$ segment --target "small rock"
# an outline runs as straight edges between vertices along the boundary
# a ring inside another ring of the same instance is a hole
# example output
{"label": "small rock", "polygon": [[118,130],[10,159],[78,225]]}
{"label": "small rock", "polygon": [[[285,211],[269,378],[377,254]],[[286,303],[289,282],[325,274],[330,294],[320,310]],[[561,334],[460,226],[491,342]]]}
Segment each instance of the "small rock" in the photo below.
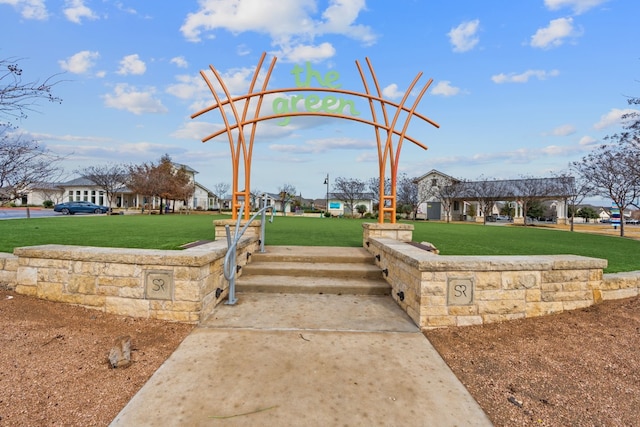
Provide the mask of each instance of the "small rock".
{"label": "small rock", "polygon": [[121,368],[128,367],[131,363],[131,336],[120,336],[115,340],[114,345],[109,352],[108,358],[111,368]]}

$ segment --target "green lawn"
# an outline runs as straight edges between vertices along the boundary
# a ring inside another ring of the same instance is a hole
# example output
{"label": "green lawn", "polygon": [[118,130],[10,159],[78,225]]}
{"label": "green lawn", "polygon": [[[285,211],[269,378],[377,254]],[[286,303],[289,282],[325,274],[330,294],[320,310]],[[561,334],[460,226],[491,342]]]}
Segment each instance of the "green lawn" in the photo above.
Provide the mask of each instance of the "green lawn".
{"label": "green lawn", "polygon": [[[14,247],[48,244],[60,244],[143,248],[178,249],[181,245],[198,240],[214,240],[213,219],[230,217],[214,215],[126,215],[122,216],[76,216],[0,221],[0,252],[12,252]],[[640,241],[623,238],[562,231],[533,227],[489,226],[470,224],[427,222],[416,222],[413,241],[429,241],[439,248],[442,255],[504,255],[573,254],[608,259],[609,265],[605,272],[612,272],[640,270]],[[362,246],[362,220],[286,217],[276,216],[273,223],[267,223],[266,243],[272,245]]]}

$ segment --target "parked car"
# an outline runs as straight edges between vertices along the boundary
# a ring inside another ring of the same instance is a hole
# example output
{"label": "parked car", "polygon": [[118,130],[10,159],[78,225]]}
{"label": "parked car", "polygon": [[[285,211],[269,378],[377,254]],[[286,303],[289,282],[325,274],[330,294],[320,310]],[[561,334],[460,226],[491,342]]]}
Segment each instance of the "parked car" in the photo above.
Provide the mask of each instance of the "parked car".
{"label": "parked car", "polygon": [[628,219],[625,219],[625,224],[639,224],[640,222],[640,220],[632,218]]}
{"label": "parked car", "polygon": [[72,215],[78,213],[84,213],[103,214],[108,212],[109,208],[105,206],[101,206],[90,202],[82,201],[76,201],[74,202],[68,202],[57,204],[55,205],[53,210],[56,212],[60,212],[65,215],[69,214]]}

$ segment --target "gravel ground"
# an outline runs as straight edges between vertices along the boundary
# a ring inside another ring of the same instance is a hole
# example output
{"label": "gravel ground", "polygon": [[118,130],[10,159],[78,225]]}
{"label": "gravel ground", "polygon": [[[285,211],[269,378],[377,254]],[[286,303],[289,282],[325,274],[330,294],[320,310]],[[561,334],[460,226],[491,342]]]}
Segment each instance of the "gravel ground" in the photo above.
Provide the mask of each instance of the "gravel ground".
{"label": "gravel ground", "polygon": [[479,326],[433,330],[425,333],[457,376],[476,399],[496,426],[640,426],[640,311],[640,298],[608,301],[591,307],[550,316]]}
{"label": "gravel ground", "polygon": [[[433,330],[425,333],[446,361],[497,426],[539,425],[544,426],[639,426],[640,413],[640,298],[606,302],[589,308],[551,316],[483,326]],[[3,326],[0,337],[0,426],[106,426],[189,333],[194,326],[143,319],[124,318],[68,305],[44,301],[0,290],[0,320]],[[121,335],[131,335],[133,364],[127,368],[111,369],[106,358],[114,340]]]}

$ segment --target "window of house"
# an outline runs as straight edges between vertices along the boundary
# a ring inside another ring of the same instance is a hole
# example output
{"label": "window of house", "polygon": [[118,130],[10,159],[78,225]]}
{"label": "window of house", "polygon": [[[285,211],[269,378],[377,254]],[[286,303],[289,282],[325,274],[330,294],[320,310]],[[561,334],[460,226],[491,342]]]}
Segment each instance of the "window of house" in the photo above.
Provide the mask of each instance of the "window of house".
{"label": "window of house", "polygon": [[431,181],[431,186],[434,187],[438,185],[437,178],[433,178]]}
{"label": "window of house", "polygon": [[453,210],[455,211],[459,211],[460,209],[460,205],[459,201],[454,201],[453,204]]}
{"label": "window of house", "polygon": [[68,193],[68,195],[69,201],[73,201],[74,199],[73,194],[74,194],[72,190],[71,189]]}
{"label": "window of house", "polygon": [[83,201],[88,201],[88,192],[89,194],[88,190],[84,190],[83,194],[84,193]]}
{"label": "window of house", "polygon": [[92,203],[96,203],[96,192],[97,191],[93,190],[91,192],[91,201]]}

